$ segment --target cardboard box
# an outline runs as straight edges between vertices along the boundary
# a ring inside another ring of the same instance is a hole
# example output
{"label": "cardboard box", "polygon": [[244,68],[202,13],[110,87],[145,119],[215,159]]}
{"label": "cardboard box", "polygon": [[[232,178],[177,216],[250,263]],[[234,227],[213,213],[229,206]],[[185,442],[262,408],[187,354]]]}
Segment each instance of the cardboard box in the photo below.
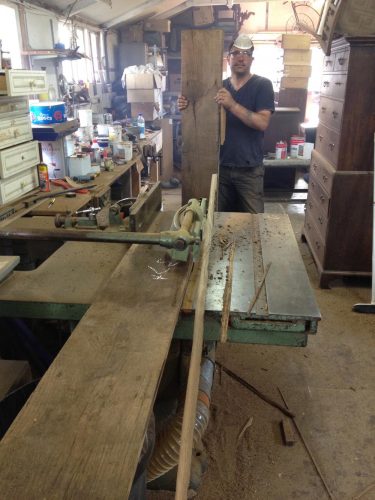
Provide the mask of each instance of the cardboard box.
{"label": "cardboard box", "polygon": [[[139,74],[126,74],[126,86],[128,90],[137,89],[161,89],[163,85],[163,77],[156,73],[155,74],[149,73],[141,73]],[[165,87],[165,81],[164,84]]]}
{"label": "cardboard box", "polygon": [[181,92],[181,76],[180,74],[176,74],[170,73],[169,76],[169,91],[174,92]]}
{"label": "cardboard box", "polygon": [[144,31],[157,31],[165,33],[169,33],[171,30],[171,21],[167,19],[152,19],[154,20],[149,20],[144,22]]}
{"label": "cardboard box", "polygon": [[311,63],[311,59],[312,55],[311,50],[284,50],[283,61],[284,59],[284,65],[310,65]]}
{"label": "cardboard box", "polygon": [[143,40],[143,23],[138,23],[126,27],[124,31],[124,41],[127,42],[142,42]]}
{"label": "cardboard box", "polygon": [[233,20],[234,18],[234,11],[231,9],[225,8],[227,9],[222,9],[216,12],[217,19],[220,20]]}
{"label": "cardboard box", "polygon": [[281,89],[290,88],[294,88],[307,89],[308,85],[308,78],[290,77],[282,77],[281,80],[280,87]]}
{"label": "cardboard box", "polygon": [[281,47],[285,49],[302,50],[310,50],[311,39],[309,35],[299,34],[283,34],[282,37]]}
{"label": "cardboard box", "polygon": [[160,89],[127,89],[127,101],[130,103],[152,103],[159,102],[161,93]]}
{"label": "cardboard box", "polygon": [[202,26],[209,25],[214,23],[214,17],[213,10],[212,6],[206,6],[204,7],[197,7],[193,9],[193,22],[194,26]]}
{"label": "cardboard box", "polygon": [[159,115],[157,110],[155,107],[154,103],[132,103],[131,106],[131,116],[136,118],[137,117],[139,113],[141,113],[146,121],[153,121],[153,120],[158,118]]}
{"label": "cardboard box", "polygon": [[283,76],[286,77],[300,77],[307,78],[311,76],[312,68],[311,66],[305,65],[285,65],[284,67]]}

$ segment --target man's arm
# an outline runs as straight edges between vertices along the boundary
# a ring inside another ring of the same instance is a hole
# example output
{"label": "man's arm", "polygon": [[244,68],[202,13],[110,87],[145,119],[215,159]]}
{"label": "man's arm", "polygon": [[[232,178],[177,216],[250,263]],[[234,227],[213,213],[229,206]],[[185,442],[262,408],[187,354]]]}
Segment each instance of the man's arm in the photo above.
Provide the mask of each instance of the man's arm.
{"label": "man's arm", "polygon": [[268,127],[271,115],[271,111],[267,110],[262,110],[255,112],[249,110],[234,100],[229,91],[223,88],[218,91],[218,93],[215,98],[215,101],[219,104],[223,105],[225,109],[229,111],[239,119],[247,126],[258,130],[265,131]]}

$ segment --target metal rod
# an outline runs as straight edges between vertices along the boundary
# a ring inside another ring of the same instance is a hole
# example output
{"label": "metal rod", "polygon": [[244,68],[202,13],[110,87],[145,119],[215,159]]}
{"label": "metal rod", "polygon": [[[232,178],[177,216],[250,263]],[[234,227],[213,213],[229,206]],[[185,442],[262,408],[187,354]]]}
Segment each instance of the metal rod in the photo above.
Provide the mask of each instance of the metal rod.
{"label": "metal rod", "polygon": [[139,243],[144,244],[158,245],[168,248],[174,248],[178,250],[184,250],[188,245],[196,242],[196,238],[192,237],[180,236],[178,231],[166,231],[159,233],[149,233],[123,232],[118,231],[114,232],[107,232],[95,230],[91,231],[77,230],[56,230],[52,231],[35,229],[31,230],[23,229],[4,229],[0,231],[0,239],[35,240],[41,240],[46,241],[50,240],[69,241],[97,242],[130,243],[135,244]]}

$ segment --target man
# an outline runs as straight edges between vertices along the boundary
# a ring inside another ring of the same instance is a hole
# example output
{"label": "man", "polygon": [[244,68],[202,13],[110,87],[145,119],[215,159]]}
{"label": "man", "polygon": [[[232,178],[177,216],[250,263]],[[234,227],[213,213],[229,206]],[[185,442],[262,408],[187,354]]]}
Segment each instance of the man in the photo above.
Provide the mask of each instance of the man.
{"label": "man", "polygon": [[[215,101],[226,109],[226,134],[225,141],[220,151],[219,190],[218,211],[226,211],[258,213],[264,212],[263,187],[264,168],[263,163],[263,140],[264,132],[268,126],[271,115],[274,111],[274,94],[271,81],[250,72],[253,59],[254,47],[249,35],[239,35],[229,48],[228,61],[231,71],[231,77],[223,81],[223,86],[216,95]],[[188,101],[183,95],[178,98],[178,107],[182,112],[188,105]]]}

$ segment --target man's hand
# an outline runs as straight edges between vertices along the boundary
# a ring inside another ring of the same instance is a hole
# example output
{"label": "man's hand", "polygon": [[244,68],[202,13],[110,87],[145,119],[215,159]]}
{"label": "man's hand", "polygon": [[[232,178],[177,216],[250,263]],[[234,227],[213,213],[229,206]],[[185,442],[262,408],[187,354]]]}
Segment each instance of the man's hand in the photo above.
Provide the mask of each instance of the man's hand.
{"label": "man's hand", "polygon": [[184,110],[188,107],[189,102],[187,98],[184,96],[179,96],[177,100],[177,105],[178,109],[180,112]]}
{"label": "man's hand", "polygon": [[214,99],[217,103],[222,105],[225,109],[232,111],[232,109],[236,106],[236,102],[231,95],[229,91],[224,88],[220,88],[218,92]]}

